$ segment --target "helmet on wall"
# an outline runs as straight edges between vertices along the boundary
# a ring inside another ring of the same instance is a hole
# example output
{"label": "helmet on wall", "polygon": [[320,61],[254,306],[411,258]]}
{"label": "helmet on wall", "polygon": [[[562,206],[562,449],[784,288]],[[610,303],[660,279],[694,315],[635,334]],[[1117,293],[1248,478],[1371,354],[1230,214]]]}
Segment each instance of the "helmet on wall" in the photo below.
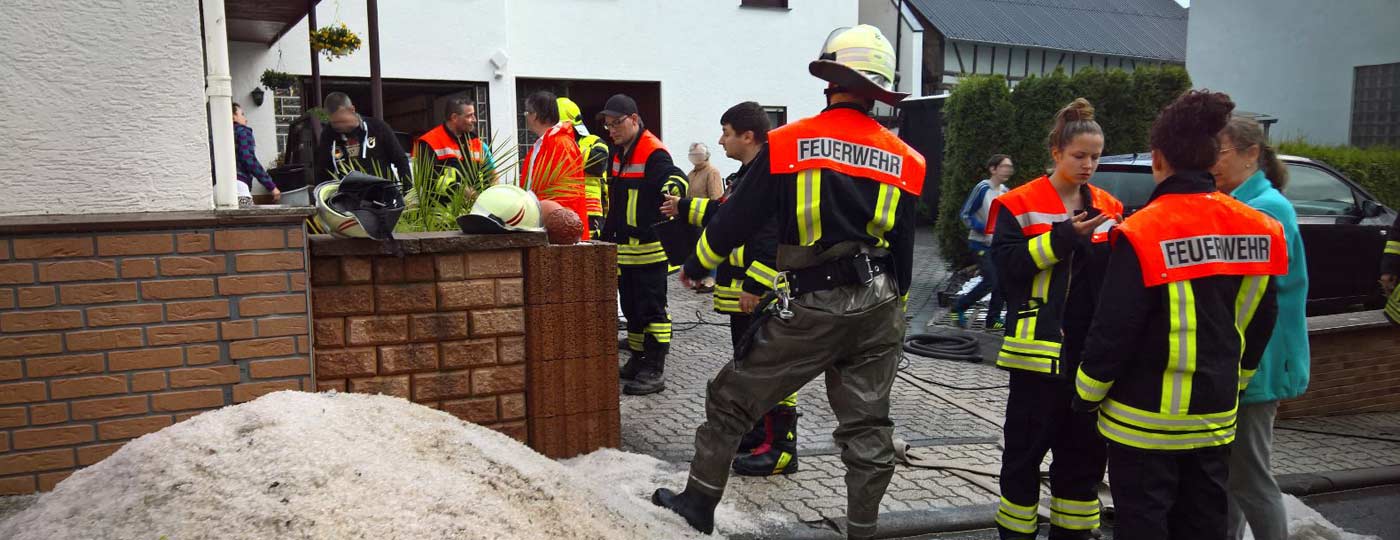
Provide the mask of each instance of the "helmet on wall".
{"label": "helmet on wall", "polygon": [[392,239],[392,233],[406,205],[397,185],[392,181],[358,172],[351,172],[339,181],[328,182],[315,187],[316,217],[323,229],[335,236],[353,238]]}
{"label": "helmet on wall", "polygon": [[893,91],[897,68],[894,48],[877,27],[864,24],[852,27],[838,28],[831,33],[824,44],[819,58],[809,64],[809,72],[814,76],[832,83],[852,93],[894,105],[908,97],[908,93]]}
{"label": "helmet on wall", "polygon": [[464,233],[475,234],[532,231],[542,231],[540,204],[534,193],[512,184],[497,184],[486,189],[479,194],[469,214],[461,216],[457,219],[459,226]]}

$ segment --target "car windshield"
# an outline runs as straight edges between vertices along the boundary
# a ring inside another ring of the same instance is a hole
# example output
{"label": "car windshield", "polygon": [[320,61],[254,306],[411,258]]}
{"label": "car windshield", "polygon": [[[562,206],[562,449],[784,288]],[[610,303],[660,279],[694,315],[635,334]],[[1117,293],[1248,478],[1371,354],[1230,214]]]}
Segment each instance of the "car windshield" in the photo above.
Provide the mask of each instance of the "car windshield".
{"label": "car windshield", "polygon": [[1139,170],[1100,170],[1094,174],[1090,182],[1094,185],[1109,192],[1121,201],[1127,209],[1136,209],[1145,206],[1155,187],[1149,168],[1143,168]]}

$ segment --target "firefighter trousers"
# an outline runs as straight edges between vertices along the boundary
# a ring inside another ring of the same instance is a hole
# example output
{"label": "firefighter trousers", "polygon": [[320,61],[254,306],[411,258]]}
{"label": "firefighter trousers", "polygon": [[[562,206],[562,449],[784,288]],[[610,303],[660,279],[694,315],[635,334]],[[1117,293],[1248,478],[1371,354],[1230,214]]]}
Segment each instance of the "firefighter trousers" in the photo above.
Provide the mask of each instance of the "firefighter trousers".
{"label": "firefighter trousers", "polygon": [[1088,538],[1091,530],[1099,526],[1100,508],[1096,489],[1104,474],[1107,451],[1104,440],[1096,430],[1096,413],[1072,411],[1071,402],[1075,390],[1073,381],[1012,369],[1004,429],[1005,447],[1003,452],[1000,482],[1001,497],[996,520],[1001,539],[1028,539],[1036,536],[1036,520],[1040,499],[1040,466],[1047,452],[1052,452],[1053,458],[1050,466],[1051,500],[1051,540]]}
{"label": "firefighter trousers", "polygon": [[1227,538],[1228,511],[1227,491],[1230,447],[1226,446],[1174,452],[1148,451],[1117,444],[1109,444],[1109,468],[1110,484],[1115,506],[1114,538],[1139,540],[1223,540]]}
{"label": "firefighter trousers", "polygon": [[893,425],[889,417],[889,395],[897,369],[905,324],[894,279],[888,275],[877,276],[869,286],[853,285],[809,293],[791,301],[792,318],[764,317],[753,322],[760,325],[744,357],[728,362],[707,386],[706,419],[696,432],[696,450],[687,487],[712,496],[722,496],[729,476],[729,468],[741,437],[765,411],[818,376],[825,373],[828,398],[840,424],[832,434],[847,468],[848,523],[850,536],[873,536],[879,507],[894,470]]}
{"label": "firefighter trousers", "polygon": [[665,358],[671,339],[671,323],[667,310],[667,265],[663,263],[641,266],[619,266],[618,287],[622,311],[627,323],[629,350],[636,352],[646,351],[658,361]]}

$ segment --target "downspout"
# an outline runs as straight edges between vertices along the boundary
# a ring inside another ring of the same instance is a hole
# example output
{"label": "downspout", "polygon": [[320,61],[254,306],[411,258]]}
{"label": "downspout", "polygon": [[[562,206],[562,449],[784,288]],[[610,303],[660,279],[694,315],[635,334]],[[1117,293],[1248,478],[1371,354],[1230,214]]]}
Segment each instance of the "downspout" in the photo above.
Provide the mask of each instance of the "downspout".
{"label": "downspout", "polygon": [[202,0],[206,60],[206,93],[209,110],[214,162],[214,175],[215,179],[214,200],[216,209],[228,209],[237,208],[236,172],[233,133],[231,76],[229,66],[227,33],[224,0]]}

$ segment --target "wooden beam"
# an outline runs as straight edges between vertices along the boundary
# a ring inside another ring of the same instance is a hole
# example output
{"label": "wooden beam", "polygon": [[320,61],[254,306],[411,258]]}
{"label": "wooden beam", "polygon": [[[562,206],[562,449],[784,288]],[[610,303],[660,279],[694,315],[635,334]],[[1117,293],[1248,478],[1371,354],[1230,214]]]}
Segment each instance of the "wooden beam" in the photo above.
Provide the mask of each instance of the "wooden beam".
{"label": "wooden beam", "polygon": [[1025,52],[1023,64],[1023,73],[1022,78],[1026,78],[1029,74],[1029,70],[1030,50],[1027,48]]}
{"label": "wooden beam", "polygon": [[[312,98],[310,102],[314,108],[322,107],[323,95],[321,72],[318,52],[312,47],[310,50],[311,58]],[[308,36],[317,29],[316,6],[319,0],[307,0],[308,18]],[[319,129],[320,121],[314,123],[315,129],[315,135],[319,138]]]}
{"label": "wooden beam", "polygon": [[957,59],[960,73],[966,73],[966,71],[957,42],[951,42],[951,43]]}
{"label": "wooden beam", "polygon": [[367,0],[367,13],[369,29],[368,34],[368,43],[370,59],[371,100],[375,118],[384,119],[383,95],[379,41],[379,24],[377,0]]}
{"label": "wooden beam", "polygon": [[974,44],[973,56],[972,69],[972,73],[977,73],[979,48],[977,44]]}

